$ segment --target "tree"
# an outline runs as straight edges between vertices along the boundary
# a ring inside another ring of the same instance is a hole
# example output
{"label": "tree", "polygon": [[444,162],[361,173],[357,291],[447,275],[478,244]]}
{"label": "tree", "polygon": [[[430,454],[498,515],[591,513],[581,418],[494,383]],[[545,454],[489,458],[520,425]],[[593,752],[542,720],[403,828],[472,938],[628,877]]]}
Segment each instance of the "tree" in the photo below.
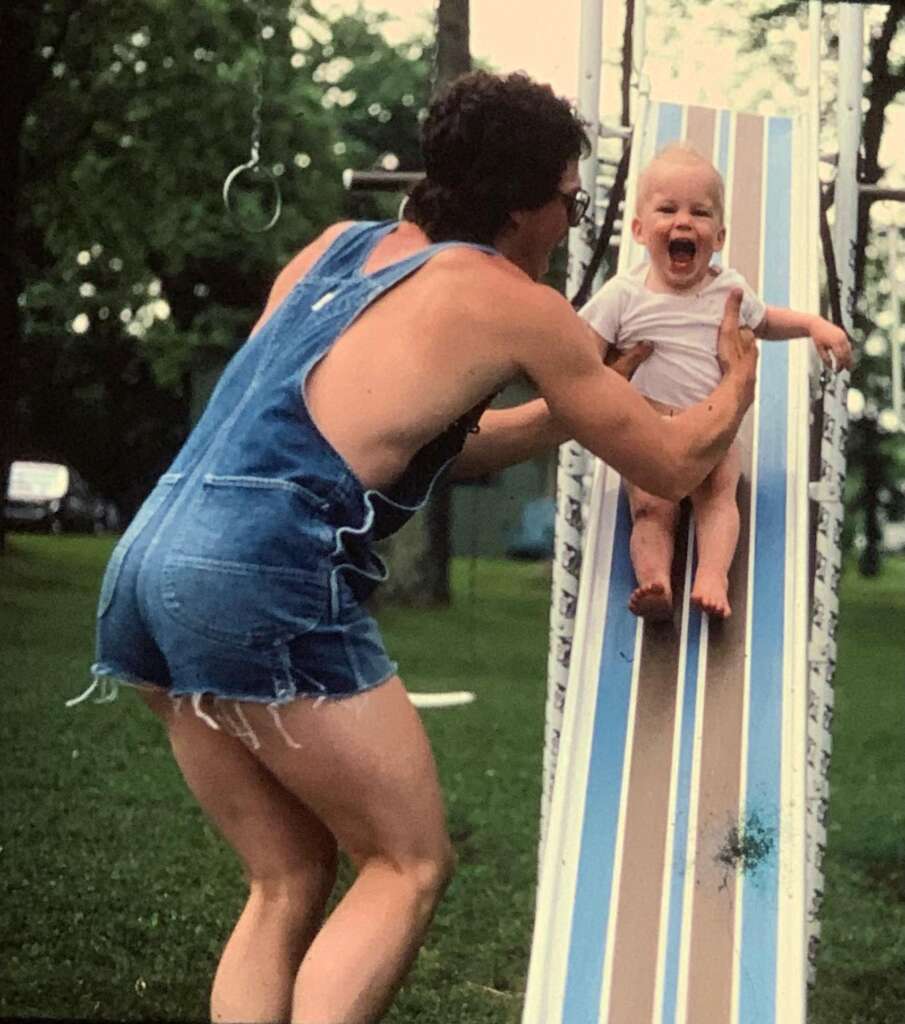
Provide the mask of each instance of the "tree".
{"label": "tree", "polygon": [[[41,83],[42,76],[33,59],[39,17],[33,5],[14,0],[0,8],[0,94],[5,98],[0,107],[0,495],[6,496],[9,467],[14,455],[16,442],[14,406],[18,387],[16,372],[21,325],[19,298],[22,288],[22,273],[16,251],[16,233],[21,184],[21,137],[27,111]],[[0,503],[0,553],[5,549],[4,503]],[[63,34],[67,23],[64,18]]]}
{"label": "tree", "polygon": [[[399,152],[408,161],[417,150],[418,88],[424,77],[414,50],[389,46],[377,30],[379,18],[346,17],[330,22],[304,0],[255,6],[224,0],[174,6],[166,0],[48,0],[34,7],[32,42],[22,47],[22,63],[42,73],[24,114],[19,161],[23,169],[17,234],[22,285],[10,285],[22,307],[22,343],[16,359],[21,382],[16,409],[21,449],[68,459],[106,493],[133,507],[174,453],[187,429],[193,394],[225,362],[258,314],[276,269],[330,221],[374,212],[374,204],[349,210],[340,172],[351,158],[367,166]],[[264,75],[261,157],[280,183],[285,205],[278,225],[268,234],[247,234],[225,214],[220,195],[225,174],[249,157],[255,75],[262,56]],[[265,30],[258,51],[258,10]]]}
{"label": "tree", "polygon": [[[860,485],[852,490],[849,506],[850,515],[860,511],[863,516],[865,545],[858,563],[862,576],[878,575],[881,565],[882,521],[905,519],[905,459],[896,436],[883,429],[882,409],[888,405],[891,394],[891,383],[886,362],[882,372],[865,344],[859,363],[852,376],[852,385],[867,399],[863,416],[853,416],[850,431],[849,457],[856,470],[855,479]],[[901,41],[905,34],[905,3],[900,2],[889,5],[881,26],[872,33],[868,66],[870,81],[867,88],[868,107],[863,120],[863,157],[859,169],[859,181],[874,186],[883,179],[886,169],[880,163],[879,154],[889,107],[905,90],[905,55]],[[881,308],[879,285],[887,276],[882,258],[871,260],[867,256],[871,225],[871,202],[863,196],[859,211],[857,245],[856,292],[868,295],[871,301],[861,303],[856,321],[861,338],[868,339],[872,328],[870,313]],[[891,55],[896,36],[900,36],[900,57],[897,62]],[[894,341],[888,337],[886,351]]]}

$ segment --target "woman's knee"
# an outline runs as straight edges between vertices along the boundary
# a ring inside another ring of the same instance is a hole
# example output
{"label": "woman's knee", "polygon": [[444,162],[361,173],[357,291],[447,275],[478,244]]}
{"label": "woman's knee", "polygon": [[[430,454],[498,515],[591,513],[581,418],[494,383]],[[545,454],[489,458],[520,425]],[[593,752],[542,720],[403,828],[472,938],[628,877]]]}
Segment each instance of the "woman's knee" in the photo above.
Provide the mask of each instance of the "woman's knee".
{"label": "woman's knee", "polygon": [[450,844],[443,851],[434,856],[420,857],[401,867],[418,901],[427,913],[432,914],[444,894],[454,875],[456,864],[456,856]]}
{"label": "woman's knee", "polygon": [[444,836],[445,840],[434,857],[426,859],[422,864],[426,886],[442,894],[448,886],[455,874],[458,860],[455,850],[448,838]]}
{"label": "woman's knee", "polygon": [[457,866],[457,857],[450,841],[444,836],[443,840],[438,842],[429,850],[423,850],[405,855],[389,856],[382,854],[352,859],[360,871],[370,867],[386,870],[412,891],[413,895],[421,901],[434,905],[439,901],[453,877]]}
{"label": "woman's knee", "polygon": [[302,867],[296,866],[283,870],[269,869],[265,871],[245,869],[251,897],[266,905],[282,908],[286,912],[308,913],[311,909],[322,910],[326,904],[336,882],[338,862],[336,856],[311,862]]}

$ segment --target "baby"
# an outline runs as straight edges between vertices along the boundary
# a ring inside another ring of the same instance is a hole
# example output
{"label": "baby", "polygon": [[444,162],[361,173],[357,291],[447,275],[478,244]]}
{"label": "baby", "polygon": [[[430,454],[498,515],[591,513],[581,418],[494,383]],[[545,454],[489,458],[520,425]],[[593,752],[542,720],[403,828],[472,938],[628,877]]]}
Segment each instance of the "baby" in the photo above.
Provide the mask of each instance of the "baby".
{"label": "baby", "polygon": [[[819,316],[765,305],[736,271],[711,265],[711,256],[722,249],[725,239],[723,182],[718,172],[703,156],[685,144],[673,144],[660,151],[640,174],[632,232],[635,240],[646,247],[650,260],[608,281],[580,312],[607,345],[629,348],[642,340],[653,344],[653,352],[633,376],[633,385],[666,417],[704,399],[722,377],[716,350],[717,330],[729,292],[743,289],[740,321],[765,341],[810,336],[824,364],[849,369],[852,358],[850,342],[842,330]],[[739,522],[736,494],[741,461],[736,444],[691,496],[695,519],[699,559],[690,600],[712,616],[726,619],[731,613],[728,597],[728,571],[738,542]],[[638,585],[628,601],[632,613],[653,620],[669,619],[672,614],[671,570],[678,506],[627,484],[633,523],[631,557]]]}

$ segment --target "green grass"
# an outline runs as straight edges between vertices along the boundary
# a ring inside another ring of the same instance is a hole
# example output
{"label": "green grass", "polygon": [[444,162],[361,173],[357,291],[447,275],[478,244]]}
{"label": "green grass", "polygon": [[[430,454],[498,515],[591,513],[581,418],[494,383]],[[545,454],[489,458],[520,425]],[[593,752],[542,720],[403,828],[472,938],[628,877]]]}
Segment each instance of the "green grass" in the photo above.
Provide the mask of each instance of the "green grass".
{"label": "green grass", "polygon": [[836,681],[829,835],[826,862],[825,908],[818,981],[811,1003],[813,1024],[901,1024],[905,1019],[905,738],[905,559],[886,560],[881,577],[865,581],[850,567],[843,578],[841,631]]}
{"label": "green grass", "polygon": [[[1,724],[3,800],[0,858],[5,886],[0,913],[0,1016],[204,1020],[215,960],[244,899],[239,868],[186,793],[158,725],[127,689],[114,704],[66,709],[62,703],[87,685],[96,591],[112,539],[13,537],[9,555],[0,561],[0,673],[5,689]],[[415,968],[387,1020],[391,1024],[515,1024],[519,1017],[532,927],[547,633],[548,575],[543,566],[483,561],[455,564],[456,604],[445,612],[382,611],[380,618],[388,645],[413,690],[474,689],[479,701],[454,711],[425,712],[447,799],[449,822],[461,864]],[[876,582],[847,575],[844,581],[823,947],[818,987],[812,1002],[812,1024],[896,1024],[905,1019],[905,768],[901,754],[905,709],[905,562],[898,561]]]}

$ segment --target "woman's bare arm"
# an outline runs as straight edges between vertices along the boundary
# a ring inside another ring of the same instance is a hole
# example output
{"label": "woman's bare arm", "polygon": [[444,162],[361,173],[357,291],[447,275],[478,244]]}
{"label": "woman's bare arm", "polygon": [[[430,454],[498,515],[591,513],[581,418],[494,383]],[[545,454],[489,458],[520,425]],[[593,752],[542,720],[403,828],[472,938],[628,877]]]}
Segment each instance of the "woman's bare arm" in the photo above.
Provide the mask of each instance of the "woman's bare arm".
{"label": "woman's bare arm", "polygon": [[[536,399],[516,406],[499,409],[488,409],[481,418],[479,432],[469,436],[463,451],[452,468],[451,479],[458,480],[494,473],[509,466],[541,455],[568,440],[570,435],[562,423],[553,418],[545,399]],[[628,380],[652,350],[652,346],[640,343],[624,353],[610,347],[605,361],[616,372]],[[600,339],[605,351],[607,343]]]}
{"label": "woman's bare arm", "polygon": [[554,419],[562,423],[564,431],[645,490],[671,500],[680,500],[699,484],[728,449],[753,398],[757,356],[753,333],[738,326],[741,291],[735,290],[727,303],[718,343],[724,379],[707,399],[667,422],[620,376],[601,364],[599,352],[584,330],[573,325],[574,314],[562,298],[545,293],[541,310],[532,310],[536,326],[529,323],[528,331],[536,331],[525,348],[523,368],[546,399]]}

